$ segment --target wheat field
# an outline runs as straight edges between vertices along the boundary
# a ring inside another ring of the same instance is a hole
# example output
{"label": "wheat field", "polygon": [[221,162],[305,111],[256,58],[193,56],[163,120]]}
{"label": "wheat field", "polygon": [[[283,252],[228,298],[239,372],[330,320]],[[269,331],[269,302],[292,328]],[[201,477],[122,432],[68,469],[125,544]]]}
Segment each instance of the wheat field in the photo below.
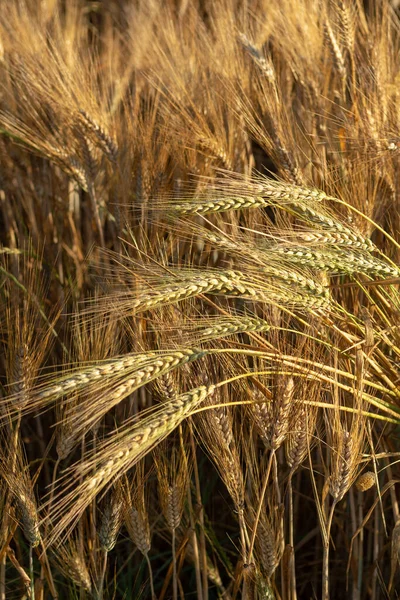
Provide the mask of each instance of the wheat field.
{"label": "wheat field", "polygon": [[0,16],[0,599],[187,600],[383,600],[400,598],[400,175],[400,8],[396,1],[382,0],[2,0]]}

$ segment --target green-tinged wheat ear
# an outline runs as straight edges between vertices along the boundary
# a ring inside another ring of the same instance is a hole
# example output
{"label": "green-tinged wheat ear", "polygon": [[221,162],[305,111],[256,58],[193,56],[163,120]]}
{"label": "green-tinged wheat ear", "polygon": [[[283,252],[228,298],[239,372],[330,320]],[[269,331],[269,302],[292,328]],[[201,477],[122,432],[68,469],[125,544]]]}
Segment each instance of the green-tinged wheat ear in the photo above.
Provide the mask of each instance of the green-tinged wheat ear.
{"label": "green-tinged wheat ear", "polygon": [[223,212],[248,208],[254,208],[267,205],[269,203],[261,196],[232,196],[228,198],[224,198],[205,200],[200,200],[196,202],[189,201],[184,203],[177,203],[172,206],[172,210],[180,214],[203,214]]}
{"label": "green-tinged wheat ear", "polygon": [[[262,264],[260,267],[260,271],[273,278],[279,278],[290,284],[298,286],[302,288],[306,291],[320,298],[317,302],[321,302],[321,307],[325,300],[328,305],[330,300],[329,295],[329,290],[311,278],[291,270],[284,269],[283,266],[274,266],[270,264],[270,255],[258,251]],[[229,238],[203,230],[201,233],[201,237],[213,244],[226,249],[230,249],[239,255],[244,251],[241,245],[231,241]],[[252,248],[245,248],[249,252]]]}
{"label": "green-tinged wheat ear", "polygon": [[[281,205],[282,210],[287,208],[290,212],[294,212],[300,217],[307,221],[320,226],[323,231],[311,231],[303,232],[299,231],[295,234],[305,242],[316,243],[323,245],[345,246],[362,250],[369,252],[376,250],[374,243],[368,238],[364,237],[359,233],[347,227],[335,219],[306,205],[299,203],[290,203]],[[227,237],[205,229],[201,229],[201,238],[214,245],[240,253],[243,249],[240,244]]]}
{"label": "green-tinged wheat ear", "polygon": [[265,332],[270,330],[271,326],[263,320],[249,317],[238,317],[231,319],[221,319],[222,323],[217,323],[197,332],[196,333],[196,339],[199,339],[203,341],[215,339],[239,333],[254,332]]}
{"label": "green-tinged wheat ear", "polygon": [[[320,190],[311,189],[286,183],[270,182],[265,180],[254,185],[252,190],[254,194],[234,194],[227,196],[199,199],[195,201],[177,202],[171,205],[171,209],[181,214],[202,214],[223,212],[248,208],[256,208],[262,206],[269,206],[278,205],[282,202],[291,207],[301,210],[305,210],[302,203],[313,202],[313,203],[332,198]],[[310,216],[317,218],[319,213],[310,209]]]}
{"label": "green-tinged wheat ear", "polygon": [[371,251],[375,250],[375,246],[371,240],[363,237],[356,233],[349,230],[347,231],[335,231],[327,232],[329,231],[317,232],[319,231],[301,232],[297,233],[298,237],[306,242],[317,243],[322,245],[347,246],[371,252]]}
{"label": "green-tinged wheat ear", "polygon": [[371,241],[327,214],[322,210],[318,210],[313,206],[317,203],[328,200],[337,201],[337,198],[330,196],[319,190],[293,185],[266,181],[254,185],[254,194],[234,194],[227,196],[208,198],[173,203],[170,209],[180,214],[203,214],[223,212],[268,206],[275,206],[297,216],[306,222],[318,226],[322,229],[330,232],[334,235],[337,233],[342,235],[343,239],[347,238],[365,249],[371,250],[375,247]]}
{"label": "green-tinged wheat ear", "polygon": [[212,293],[210,294],[227,293],[256,296],[257,292],[253,289],[245,282],[243,273],[236,271],[224,271],[226,272],[205,273],[197,276],[195,275],[178,283],[165,286],[151,294],[145,294],[132,302],[132,309],[137,312],[146,310],[159,306],[178,302],[201,294]]}
{"label": "green-tinged wheat ear", "polygon": [[400,277],[400,269],[382,261],[372,256],[366,256],[361,253],[353,252],[346,252],[337,250],[333,251],[321,251],[311,250],[306,247],[289,247],[276,249],[276,252],[294,263],[312,268],[324,270],[334,273],[362,273],[377,276]]}
{"label": "green-tinged wheat ear", "polygon": [[22,254],[22,251],[15,248],[16,249],[6,247],[4,246],[0,246],[0,254],[6,254],[17,255]]}
{"label": "green-tinged wheat ear", "polygon": [[264,600],[276,600],[276,596],[272,587],[271,583],[259,572],[257,572],[255,578],[256,576],[256,585],[259,596],[258,597]]}
{"label": "green-tinged wheat ear", "polygon": [[78,391],[90,385],[103,381],[110,384],[117,378],[127,377],[123,384],[112,392],[117,397],[121,396],[125,388],[132,390],[132,386],[145,384],[160,374],[188,361],[195,360],[205,355],[206,350],[188,349],[172,351],[164,354],[151,352],[141,354],[129,354],[117,359],[108,360],[95,366],[88,367],[63,378],[57,383],[39,388],[35,395],[38,400],[54,400],[72,392]]}
{"label": "green-tinged wheat ear", "polygon": [[323,305],[323,303],[329,304],[330,300],[329,290],[314,280],[309,277],[306,277],[294,271],[290,271],[280,267],[275,267],[270,266],[262,268],[262,271],[271,276],[284,280],[284,281],[301,287],[307,292],[313,294],[319,298],[319,302]]}
{"label": "green-tinged wheat ear", "polygon": [[[305,295],[301,289],[297,290],[295,288],[281,292],[278,287],[270,286],[269,290],[263,290],[261,285],[256,285],[246,279],[244,274],[238,271],[228,271],[221,273],[204,274],[198,277],[194,276],[188,280],[182,280],[179,284],[162,287],[150,294],[146,294],[132,301],[131,307],[135,312],[139,312],[191,298],[200,294],[229,295],[239,296],[257,301],[269,303],[273,302],[314,307],[325,307],[328,301],[325,289],[322,295],[314,294]],[[311,286],[314,292],[319,284],[308,282],[308,290]],[[297,278],[296,283],[300,283]]]}
{"label": "green-tinged wheat ear", "polygon": [[[316,222],[322,224],[326,222],[326,219],[316,211],[310,208],[306,209],[302,203],[308,201],[320,201],[330,198],[325,193],[318,190],[312,190],[295,186],[291,184],[278,184],[274,185],[264,184],[259,187],[258,193],[251,195],[244,195],[234,194],[224,197],[224,196],[206,199],[200,199],[196,201],[178,202],[171,205],[171,209],[176,212],[183,215],[204,215],[210,213],[226,212],[233,210],[241,210],[247,208],[257,208],[261,206],[278,206],[284,201],[283,208],[287,207],[293,210],[298,210],[304,217],[306,214],[310,221]],[[335,221],[329,220],[329,227],[333,227]]]}
{"label": "green-tinged wheat ear", "polygon": [[315,208],[302,202],[293,201],[281,206],[281,208],[297,216],[307,223],[311,223],[333,234],[340,234],[344,236],[348,236],[350,239],[356,237],[356,241],[362,246],[359,247],[367,247],[368,250],[373,250],[375,245],[368,239],[339,222],[338,220],[328,215],[321,211],[316,210]]}
{"label": "green-tinged wheat ear", "polygon": [[[66,420],[70,419],[72,424],[79,430],[83,427],[96,422],[108,411],[135,390],[163,375],[190,362],[194,361],[204,356],[208,352],[205,350],[183,350],[173,352],[147,364],[141,365],[139,370],[128,377],[120,384],[98,395],[95,410],[92,408],[90,398],[81,403],[81,411],[77,412],[74,407],[70,414],[67,409],[65,416]],[[80,423],[83,414],[87,420]]]}

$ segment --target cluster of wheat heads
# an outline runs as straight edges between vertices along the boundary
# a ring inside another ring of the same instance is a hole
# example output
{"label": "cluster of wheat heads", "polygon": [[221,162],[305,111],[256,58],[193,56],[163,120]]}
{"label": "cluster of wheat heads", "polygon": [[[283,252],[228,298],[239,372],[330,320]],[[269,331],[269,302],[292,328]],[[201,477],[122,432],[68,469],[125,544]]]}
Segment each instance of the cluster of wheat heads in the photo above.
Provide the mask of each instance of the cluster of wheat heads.
{"label": "cluster of wheat heads", "polygon": [[0,8],[0,598],[86,598],[272,600],[333,599],[374,600],[399,597],[400,516],[398,503],[400,398],[400,195],[398,174],[400,154],[400,21],[395,2],[387,0],[110,0],[102,3],[89,0],[7,0]]}

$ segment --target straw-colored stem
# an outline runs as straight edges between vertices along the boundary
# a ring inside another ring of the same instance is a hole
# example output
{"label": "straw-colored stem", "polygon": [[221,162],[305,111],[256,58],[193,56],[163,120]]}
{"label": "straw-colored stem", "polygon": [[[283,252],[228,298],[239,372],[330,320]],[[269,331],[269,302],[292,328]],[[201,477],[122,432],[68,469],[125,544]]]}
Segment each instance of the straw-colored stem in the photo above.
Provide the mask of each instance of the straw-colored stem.
{"label": "straw-colored stem", "polygon": [[292,600],[297,600],[296,583],[295,559],[294,542],[294,523],[293,500],[293,489],[292,485],[293,471],[291,471],[288,480],[287,488],[288,498],[288,503],[289,539],[289,544],[292,550],[289,567],[290,571],[289,577],[290,579],[291,594],[290,596]]}
{"label": "straw-colored stem", "polygon": [[330,538],[330,532],[332,524],[334,512],[336,505],[337,501],[334,500],[331,507],[326,525],[325,535],[323,537],[323,555],[322,578],[322,600],[329,600],[329,560]]}
{"label": "straw-colored stem", "polygon": [[[32,598],[31,590],[32,582],[32,578],[28,576],[26,572],[20,564],[17,559],[13,550],[9,547],[7,547],[6,554],[12,564],[19,574],[27,592],[31,595],[28,597]],[[32,572],[31,575],[32,577]]]}
{"label": "straw-colored stem", "polygon": [[252,558],[257,531],[258,525],[260,518],[264,502],[264,500],[269,480],[271,470],[273,463],[275,452],[274,448],[270,453],[263,485],[258,503],[257,513],[254,521],[248,556],[247,563],[250,564],[252,560]]}
{"label": "straw-colored stem", "polygon": [[6,564],[6,554],[4,554],[1,561],[0,568],[0,600],[6,600],[5,589],[6,589],[5,584]]}
{"label": "straw-colored stem", "polygon": [[[358,591],[358,597],[361,597],[362,586],[363,576],[363,554],[362,550],[364,541],[364,529],[360,533],[359,544],[360,548],[359,552],[358,569],[358,575],[357,573],[358,581],[357,589]],[[357,491],[358,515],[358,522],[363,523],[363,494],[361,491]]]}
{"label": "straw-colored stem", "polygon": [[33,547],[30,543],[29,552],[29,562],[30,582],[30,586],[31,600],[35,600],[35,593],[34,578],[33,557]]}
{"label": "straw-colored stem", "polygon": [[203,600],[202,581],[199,554],[197,538],[194,519],[193,516],[193,507],[191,495],[190,481],[188,480],[187,486],[188,508],[190,524],[191,532],[191,539],[193,550],[193,560],[195,569],[196,583],[197,600]]}
{"label": "straw-colored stem", "polygon": [[104,587],[105,576],[107,568],[108,556],[108,552],[105,548],[103,551],[103,560],[100,577],[98,583],[97,600],[101,600],[103,599]]}
{"label": "straw-colored stem", "polygon": [[176,554],[176,531],[174,527],[172,530],[172,549],[173,571],[173,600],[178,600],[178,590],[177,575]]}
{"label": "straw-colored stem", "polygon": [[250,545],[250,542],[248,534],[244,517],[244,510],[243,506],[239,506],[237,510],[238,514],[239,528],[240,532],[241,546],[241,551],[243,562],[245,562],[247,553],[247,549]]}
{"label": "straw-colored stem", "polygon": [[196,448],[192,428],[190,425],[190,439],[194,468],[195,487],[196,493],[196,498],[198,513],[198,517],[200,525],[200,556],[202,575],[202,580],[203,600],[208,600],[208,568],[207,563],[206,544],[204,530],[204,513],[201,494],[200,478],[198,472],[196,452]]}
{"label": "straw-colored stem", "polygon": [[[49,496],[48,510],[50,511],[51,510],[51,506],[54,498],[54,494],[57,477],[58,468],[60,463],[60,457],[58,457],[54,465],[52,477],[51,486]],[[46,537],[47,531],[47,522],[46,522],[44,534],[44,537]]]}

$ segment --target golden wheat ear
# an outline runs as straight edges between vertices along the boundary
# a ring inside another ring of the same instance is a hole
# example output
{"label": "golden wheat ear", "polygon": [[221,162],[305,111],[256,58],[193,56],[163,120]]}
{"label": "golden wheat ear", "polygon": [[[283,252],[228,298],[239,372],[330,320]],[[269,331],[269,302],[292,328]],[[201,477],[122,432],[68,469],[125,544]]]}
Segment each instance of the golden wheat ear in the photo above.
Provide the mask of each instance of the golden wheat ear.
{"label": "golden wheat ear", "polygon": [[66,533],[77,521],[85,509],[101,490],[108,486],[112,480],[123,475],[156,445],[167,436],[214,390],[214,386],[202,386],[179,395],[170,401],[150,411],[147,417],[132,425],[128,424],[117,433],[113,433],[93,452],[88,454],[83,461],[75,465],[73,475],[73,483],[66,483],[66,493],[60,492],[56,501],[53,505],[48,518],[52,522],[58,521],[52,530],[48,542],[52,543],[60,537],[64,537]]}

